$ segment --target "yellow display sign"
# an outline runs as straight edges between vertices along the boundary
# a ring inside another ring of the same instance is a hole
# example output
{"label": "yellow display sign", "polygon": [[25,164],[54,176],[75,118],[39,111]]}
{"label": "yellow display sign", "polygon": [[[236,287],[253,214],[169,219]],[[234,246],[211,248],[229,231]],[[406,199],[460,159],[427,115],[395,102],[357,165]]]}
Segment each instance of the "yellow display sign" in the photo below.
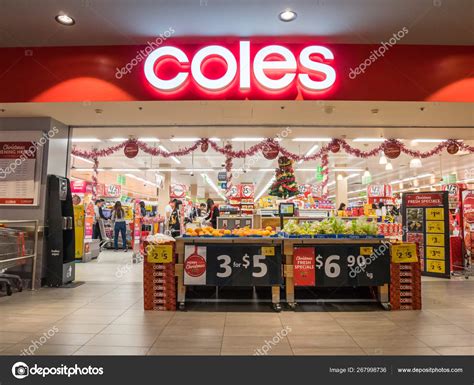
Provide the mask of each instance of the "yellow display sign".
{"label": "yellow display sign", "polygon": [[391,250],[391,261],[394,263],[409,263],[418,261],[417,252],[417,248],[415,243],[401,243],[397,244],[393,244]]}
{"label": "yellow display sign", "polygon": [[426,239],[426,244],[427,246],[431,246],[444,247],[444,234],[427,234]]}
{"label": "yellow display sign", "polygon": [[173,262],[173,247],[170,245],[155,245],[148,248],[147,257],[147,262],[152,263],[169,263]]}
{"label": "yellow display sign", "polygon": [[430,221],[431,220],[436,220],[443,221],[444,219],[444,208],[427,208],[426,211],[426,220]]}
{"label": "yellow display sign", "polygon": [[360,255],[365,256],[369,256],[373,254],[373,247],[360,247]]}
{"label": "yellow display sign", "polygon": [[84,207],[82,204],[73,206],[74,213],[75,235],[75,259],[81,260],[84,255],[84,246],[85,224],[85,211]]}
{"label": "yellow display sign", "polygon": [[444,221],[427,221],[426,224],[426,232],[429,233],[444,233]]}
{"label": "yellow display sign", "polygon": [[262,247],[261,250],[263,256],[275,256],[275,247],[264,246],[266,247]]}
{"label": "yellow display sign", "polygon": [[444,261],[434,260],[427,260],[426,263],[427,263],[426,268],[427,272],[434,273],[444,274],[445,272],[445,263]]}
{"label": "yellow display sign", "polygon": [[426,255],[427,259],[445,260],[445,251],[444,247],[428,247],[430,246],[426,247]]}

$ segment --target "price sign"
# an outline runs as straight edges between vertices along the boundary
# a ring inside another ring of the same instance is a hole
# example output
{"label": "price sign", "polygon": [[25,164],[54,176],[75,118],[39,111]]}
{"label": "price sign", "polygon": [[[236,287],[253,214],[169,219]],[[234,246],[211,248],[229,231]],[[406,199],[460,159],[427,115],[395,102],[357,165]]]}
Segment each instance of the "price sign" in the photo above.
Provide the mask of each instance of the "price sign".
{"label": "price sign", "polygon": [[432,273],[436,273],[443,274],[446,272],[445,269],[445,263],[444,261],[432,260],[427,260],[426,264],[426,268],[428,272]]}
{"label": "price sign", "polygon": [[426,257],[427,259],[431,259],[444,260],[445,258],[445,249],[442,247],[426,247]]}
{"label": "price sign", "polygon": [[391,259],[393,263],[405,263],[416,262],[418,261],[417,252],[417,247],[415,243],[404,243],[400,244],[396,244],[392,245],[391,254]]}
{"label": "price sign", "polygon": [[[389,244],[381,244],[376,246],[362,245],[323,245],[314,247],[315,273],[314,286],[319,287],[346,287],[369,286],[379,286],[390,282],[390,269]],[[369,255],[365,255],[371,247],[374,251]],[[303,257],[307,258],[306,253]]]}
{"label": "price sign", "polygon": [[440,208],[427,208],[426,211],[426,218],[428,221],[432,220],[436,220],[443,221],[444,219],[444,210],[441,206]]}
{"label": "price sign", "polygon": [[444,246],[444,234],[427,234],[426,239],[426,245],[429,246],[436,246],[440,247]]}
{"label": "price sign", "polygon": [[429,233],[440,233],[440,234],[444,233],[444,222],[442,221],[427,221],[426,232]]}
{"label": "price sign", "polygon": [[170,245],[156,245],[148,247],[150,248],[147,250],[147,262],[152,263],[169,263],[173,262],[173,247]]}
{"label": "price sign", "polygon": [[[219,286],[271,286],[281,284],[283,280],[282,273],[282,261],[281,246],[271,246],[238,244],[216,245],[210,244],[203,246],[199,246],[198,254],[205,255],[205,270],[199,283],[196,280],[187,282],[185,275],[185,284],[193,284]],[[185,245],[185,255],[192,253],[196,246]]]}

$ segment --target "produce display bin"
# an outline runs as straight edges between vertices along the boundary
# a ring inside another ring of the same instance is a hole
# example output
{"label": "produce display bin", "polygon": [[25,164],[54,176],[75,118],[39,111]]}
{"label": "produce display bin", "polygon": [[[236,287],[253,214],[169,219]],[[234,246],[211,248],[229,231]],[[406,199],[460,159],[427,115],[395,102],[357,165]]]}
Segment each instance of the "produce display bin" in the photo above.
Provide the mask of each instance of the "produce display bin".
{"label": "produce display bin", "polygon": [[295,298],[295,286],[334,288],[349,287],[374,287],[377,291],[377,299],[385,308],[389,309],[390,255],[390,245],[387,240],[379,238],[351,239],[311,238],[288,238],[283,241],[284,245],[283,249],[285,258],[284,269],[286,296],[286,301],[291,308],[295,308],[298,298]]}
{"label": "produce display bin", "polygon": [[176,250],[177,256],[176,273],[178,281],[177,286],[177,299],[181,310],[185,308],[187,286],[246,287],[271,287],[273,309],[281,311],[280,296],[280,288],[283,283],[283,260],[282,239],[267,237],[183,237],[176,240]]}

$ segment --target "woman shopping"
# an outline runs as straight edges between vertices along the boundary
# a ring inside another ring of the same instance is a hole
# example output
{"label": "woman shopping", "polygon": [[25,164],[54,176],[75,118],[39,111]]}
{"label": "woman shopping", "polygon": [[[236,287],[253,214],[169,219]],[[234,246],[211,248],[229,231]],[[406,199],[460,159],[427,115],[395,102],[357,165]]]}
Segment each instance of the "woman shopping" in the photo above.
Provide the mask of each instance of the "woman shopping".
{"label": "woman shopping", "polygon": [[127,251],[126,227],[125,213],[123,209],[120,201],[117,201],[114,206],[112,213],[112,217],[111,218],[114,224],[114,247],[115,251],[118,251],[118,243],[119,233],[121,234],[122,240],[122,246],[124,251]]}
{"label": "woman shopping", "polygon": [[181,223],[180,218],[181,214],[180,211],[180,207],[182,203],[180,200],[174,199],[171,203],[172,210],[169,221],[169,229],[171,233],[171,236],[175,238],[181,235]]}
{"label": "woman shopping", "polygon": [[211,226],[215,229],[217,228],[217,218],[220,215],[218,206],[216,205],[215,204],[213,200],[209,198],[206,203],[207,203],[207,216],[204,221],[210,222]]}

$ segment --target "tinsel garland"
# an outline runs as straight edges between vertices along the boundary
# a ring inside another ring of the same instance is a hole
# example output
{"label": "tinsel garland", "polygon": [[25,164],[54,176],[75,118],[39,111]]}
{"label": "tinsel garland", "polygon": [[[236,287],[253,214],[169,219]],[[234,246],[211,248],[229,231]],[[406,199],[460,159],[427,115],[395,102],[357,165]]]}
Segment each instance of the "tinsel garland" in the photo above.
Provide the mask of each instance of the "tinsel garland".
{"label": "tinsel garland", "polygon": [[167,152],[155,147],[151,147],[145,142],[134,139],[129,139],[122,143],[103,149],[94,149],[90,151],[73,148],[72,154],[88,159],[98,158],[108,156],[125,147],[125,145],[131,141],[135,141],[138,145],[139,149],[150,155],[164,157],[164,158],[185,156],[199,148],[202,144],[207,143],[217,152],[229,158],[243,158],[252,156],[266,147],[270,145],[279,150],[280,154],[294,161],[312,161],[318,159],[322,159],[324,155],[327,155],[331,145],[338,144],[347,153],[353,156],[361,158],[366,158],[377,156],[389,144],[394,144],[400,147],[401,152],[415,158],[427,158],[439,154],[442,150],[447,148],[451,144],[455,144],[462,150],[470,153],[474,153],[474,146],[467,145],[460,141],[451,139],[441,142],[432,149],[426,152],[410,149],[401,142],[396,139],[388,139],[367,152],[351,146],[345,139],[334,139],[328,144],[323,146],[316,152],[309,156],[302,156],[287,150],[273,139],[266,139],[252,146],[246,150],[235,151],[228,144],[221,146],[215,142],[202,137],[192,145],[175,151]]}
{"label": "tinsel garland", "polygon": [[[231,193],[232,187],[232,170],[233,164],[232,160],[233,158],[227,154],[226,157],[225,163],[226,177],[226,197],[229,198]],[[225,145],[225,148],[227,152],[228,153],[232,151],[232,145],[229,143]]]}
{"label": "tinsel garland", "polygon": [[97,200],[97,194],[98,176],[98,172],[99,162],[97,157],[94,157],[93,160],[93,165],[92,184],[92,199],[95,204],[96,198]]}

